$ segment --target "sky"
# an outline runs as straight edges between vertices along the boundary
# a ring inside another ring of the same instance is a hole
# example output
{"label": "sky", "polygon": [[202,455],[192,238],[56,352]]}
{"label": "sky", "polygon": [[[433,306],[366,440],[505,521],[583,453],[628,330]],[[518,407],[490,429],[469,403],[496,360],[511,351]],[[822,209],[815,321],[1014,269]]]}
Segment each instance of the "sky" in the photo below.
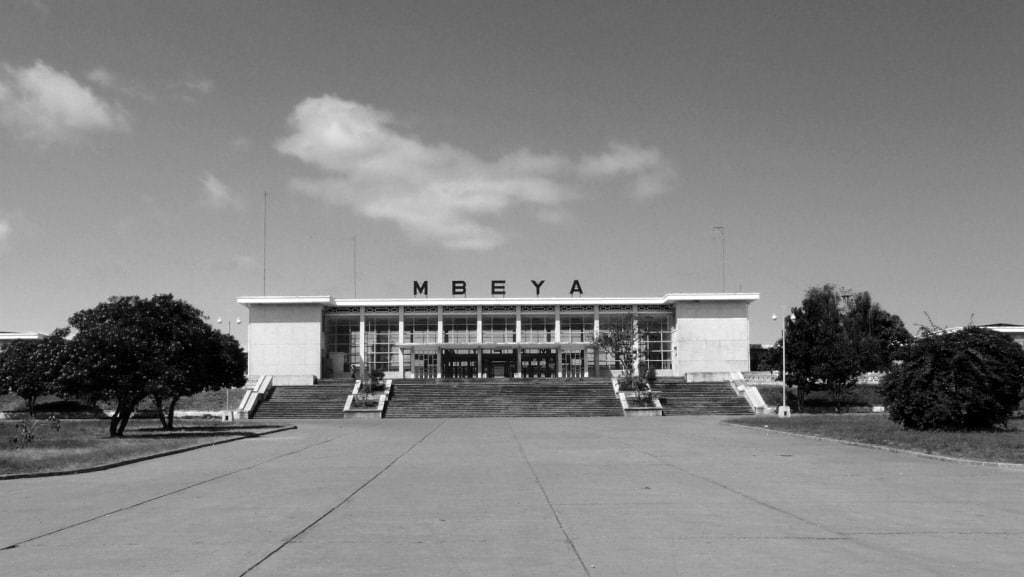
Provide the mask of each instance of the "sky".
{"label": "sky", "polygon": [[499,1],[108,1],[0,0],[0,331],[51,332],[74,313],[117,295],[175,294],[216,318],[243,320],[230,330],[245,343],[246,311],[235,299],[259,294],[408,299],[414,281],[428,281],[436,298],[452,280],[466,280],[468,297],[489,297],[490,280],[505,280],[510,298],[534,295],[533,281],[545,280],[542,297],[566,297],[577,280],[587,297],[644,297],[676,292],[755,292],[761,296],[750,308],[751,342],[770,343],[779,335],[779,316],[799,304],[807,288],[828,283],[868,293],[909,327],[1024,322],[1024,73],[1024,2],[883,2]]}

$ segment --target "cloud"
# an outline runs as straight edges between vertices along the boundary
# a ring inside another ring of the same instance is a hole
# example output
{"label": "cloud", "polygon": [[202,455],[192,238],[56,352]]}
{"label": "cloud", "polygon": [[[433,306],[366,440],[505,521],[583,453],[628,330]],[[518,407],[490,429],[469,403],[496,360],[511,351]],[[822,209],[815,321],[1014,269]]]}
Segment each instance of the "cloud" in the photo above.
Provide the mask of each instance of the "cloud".
{"label": "cloud", "polygon": [[215,87],[213,80],[198,77],[190,73],[183,79],[169,83],[168,86],[174,93],[174,97],[182,101],[190,103],[195,102],[197,96],[206,95],[212,93]]}
{"label": "cloud", "polygon": [[131,128],[127,113],[118,105],[107,102],[95,95],[90,88],[81,84],[66,73],[55,70],[41,61],[37,61],[31,68],[16,68],[4,63],[0,64],[0,124],[22,138],[46,146],[57,143],[72,141],[86,133],[98,131],[126,132]]}
{"label": "cloud", "polygon": [[204,196],[203,201],[205,205],[218,209],[225,208],[241,209],[243,205],[241,196],[233,191],[208,171],[202,179]]}
{"label": "cloud", "polygon": [[[582,196],[579,191],[597,181],[626,177],[659,180],[655,173],[667,168],[657,149],[613,148],[608,154],[576,163],[560,155],[541,155],[522,149],[491,162],[448,144],[428,144],[395,130],[392,114],[330,95],[303,101],[296,107],[288,121],[291,133],[276,144],[277,151],[321,170],[325,174],[319,178],[294,179],[292,189],[332,204],[351,207],[366,217],[394,222],[412,239],[439,242],[448,249],[487,251],[505,243],[505,235],[491,222],[512,211],[546,223],[561,222],[565,205]],[[643,158],[631,160],[625,158],[630,153]]]}
{"label": "cloud", "polygon": [[660,151],[655,148],[648,148],[612,143],[609,150],[601,155],[584,157],[580,163],[579,170],[581,175],[588,178],[624,178],[633,180],[630,191],[636,198],[647,198],[667,192],[676,178],[675,170],[663,159]]}
{"label": "cloud", "polygon": [[0,214],[0,256],[4,253],[8,247],[9,239],[13,233],[13,229],[9,220],[2,214]]}
{"label": "cloud", "polygon": [[154,102],[157,98],[148,91],[139,86],[125,82],[117,75],[111,71],[102,67],[99,67],[89,72],[86,77],[91,82],[96,85],[110,90],[114,90],[122,93],[130,97],[144,100],[150,102]]}

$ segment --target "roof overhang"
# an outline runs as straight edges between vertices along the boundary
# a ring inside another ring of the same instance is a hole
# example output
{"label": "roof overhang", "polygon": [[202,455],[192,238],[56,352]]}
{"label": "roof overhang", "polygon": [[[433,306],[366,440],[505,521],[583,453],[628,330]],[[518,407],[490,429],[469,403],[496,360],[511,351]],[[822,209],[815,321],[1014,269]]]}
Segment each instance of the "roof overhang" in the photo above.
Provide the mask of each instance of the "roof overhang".
{"label": "roof overhang", "polygon": [[307,305],[369,307],[409,306],[494,306],[498,305],[515,306],[573,305],[578,306],[623,305],[661,305],[688,302],[740,302],[749,304],[761,298],[759,293],[669,293],[659,297],[601,297],[507,298],[501,297],[479,298],[413,298],[391,299],[334,299],[329,296],[263,296],[238,298],[238,303],[248,307],[254,305]]}
{"label": "roof overhang", "polygon": [[238,303],[248,307],[253,305],[331,305],[331,296],[257,296],[255,297],[241,297],[237,299]]}

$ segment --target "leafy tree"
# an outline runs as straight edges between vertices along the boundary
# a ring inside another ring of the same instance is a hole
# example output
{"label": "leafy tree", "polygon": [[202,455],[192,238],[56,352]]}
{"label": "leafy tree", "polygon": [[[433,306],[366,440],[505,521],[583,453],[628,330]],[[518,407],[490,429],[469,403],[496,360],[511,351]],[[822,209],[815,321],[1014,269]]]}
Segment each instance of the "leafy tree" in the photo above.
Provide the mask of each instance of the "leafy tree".
{"label": "leafy tree", "polygon": [[[831,284],[809,288],[800,306],[791,310],[795,320],[786,320],[787,385],[798,385],[797,404],[801,407],[805,394],[814,391],[827,391],[836,403],[841,405],[861,373],[886,369],[896,351],[912,338],[899,317],[883,310],[866,291],[845,296]],[[782,355],[774,353],[772,359],[779,359]],[[775,346],[781,349],[781,341]]]}
{"label": "leafy tree", "polygon": [[113,297],[93,308],[77,312],[68,321],[78,331],[71,343],[68,362],[63,375],[67,391],[90,399],[111,401],[116,404],[109,428],[110,436],[122,436],[128,421],[140,402],[148,395],[171,400],[171,421],[164,426],[173,426],[173,406],[181,396],[202,389],[200,383],[209,382],[211,386],[231,386],[243,384],[241,364],[235,364],[240,355],[227,346],[217,346],[217,341],[205,320],[205,316],[195,307],[168,294],[161,294],[145,300],[137,296]]}
{"label": "leafy tree", "polygon": [[650,389],[647,385],[643,376],[637,372],[638,360],[640,356],[642,343],[646,340],[648,331],[635,315],[627,315],[607,324],[602,323],[601,329],[595,339],[595,344],[602,350],[612,356],[622,371],[622,375],[619,381],[622,386],[633,388],[636,392],[640,401],[645,402],[650,399]]}
{"label": "leafy tree", "polygon": [[958,331],[926,329],[919,338],[900,352],[898,360],[882,379],[883,394],[891,420],[908,428],[954,430],[989,429],[999,424],[1005,424],[1024,396],[1024,350],[1008,336],[983,328],[971,326]]}
{"label": "leafy tree", "polygon": [[0,353],[0,390],[8,390],[24,399],[30,416],[34,417],[36,400],[41,396],[58,392],[59,388],[59,379],[68,349],[67,337],[70,331],[66,328],[62,328],[43,338],[36,340],[15,341]]}
{"label": "leafy tree", "polygon": [[856,356],[858,368],[861,373],[887,370],[898,349],[913,341],[913,337],[905,327],[900,317],[887,312],[874,302],[868,292],[854,294],[847,302],[847,306],[844,312],[844,323]]}
{"label": "leafy tree", "polygon": [[177,360],[169,365],[163,379],[154,386],[152,394],[161,424],[164,429],[174,429],[174,409],[181,397],[203,392],[244,386],[246,365],[244,353],[235,338],[215,330],[203,321],[190,327],[189,333],[185,339]]}

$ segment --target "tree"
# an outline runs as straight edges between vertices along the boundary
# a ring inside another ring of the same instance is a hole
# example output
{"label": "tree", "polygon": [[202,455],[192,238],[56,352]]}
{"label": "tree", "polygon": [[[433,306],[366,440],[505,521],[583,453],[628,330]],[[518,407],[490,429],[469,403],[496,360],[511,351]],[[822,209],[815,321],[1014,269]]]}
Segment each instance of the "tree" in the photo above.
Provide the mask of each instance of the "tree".
{"label": "tree", "polygon": [[896,362],[882,379],[882,389],[890,419],[906,428],[954,430],[989,429],[1006,422],[1024,397],[1024,350],[1008,336],[980,327],[971,326],[957,331],[926,329],[920,337],[901,351]]}
{"label": "tree", "polygon": [[67,352],[67,337],[70,331],[66,328],[56,330],[50,335],[37,340],[14,341],[0,353],[0,390],[8,390],[24,399],[30,416],[34,418],[36,400],[41,396],[54,393],[59,390],[58,382]]}
{"label": "tree", "polygon": [[912,339],[900,318],[885,311],[866,292],[844,295],[831,284],[809,288],[800,307],[792,309],[793,321],[786,320],[787,385],[797,385],[799,393],[797,397],[798,406],[802,406],[803,399],[809,391],[826,391],[837,404],[842,404],[861,373],[886,369],[898,348]]}
{"label": "tree", "polygon": [[913,337],[905,327],[899,316],[891,314],[872,301],[871,295],[866,291],[854,295],[847,301],[847,306],[844,312],[844,321],[858,364],[858,368],[861,373],[887,370],[895,354],[905,345],[913,341]]}
{"label": "tree", "polygon": [[607,324],[603,323],[594,343],[602,350],[612,356],[622,371],[622,375],[619,380],[621,386],[633,388],[642,402],[649,399],[650,390],[643,376],[637,372],[642,344],[647,339],[647,330],[635,315],[626,315]]}
{"label": "tree", "polygon": [[165,377],[154,386],[152,395],[162,427],[169,430],[174,428],[174,410],[180,398],[204,391],[212,391],[243,386],[245,382],[246,361],[243,351],[234,337],[214,330],[204,322],[191,327],[192,331],[184,341],[177,361],[169,365]]}
{"label": "tree", "polygon": [[68,321],[78,332],[71,342],[69,357],[63,375],[66,391],[92,399],[115,402],[115,411],[111,418],[109,430],[111,436],[122,436],[128,421],[140,402],[149,395],[171,400],[171,407],[182,396],[201,389],[199,383],[209,379],[213,386],[230,386],[243,383],[240,366],[233,363],[238,355],[227,346],[218,347],[201,311],[169,294],[161,294],[145,300],[137,296],[113,297],[93,308],[75,313]]}

